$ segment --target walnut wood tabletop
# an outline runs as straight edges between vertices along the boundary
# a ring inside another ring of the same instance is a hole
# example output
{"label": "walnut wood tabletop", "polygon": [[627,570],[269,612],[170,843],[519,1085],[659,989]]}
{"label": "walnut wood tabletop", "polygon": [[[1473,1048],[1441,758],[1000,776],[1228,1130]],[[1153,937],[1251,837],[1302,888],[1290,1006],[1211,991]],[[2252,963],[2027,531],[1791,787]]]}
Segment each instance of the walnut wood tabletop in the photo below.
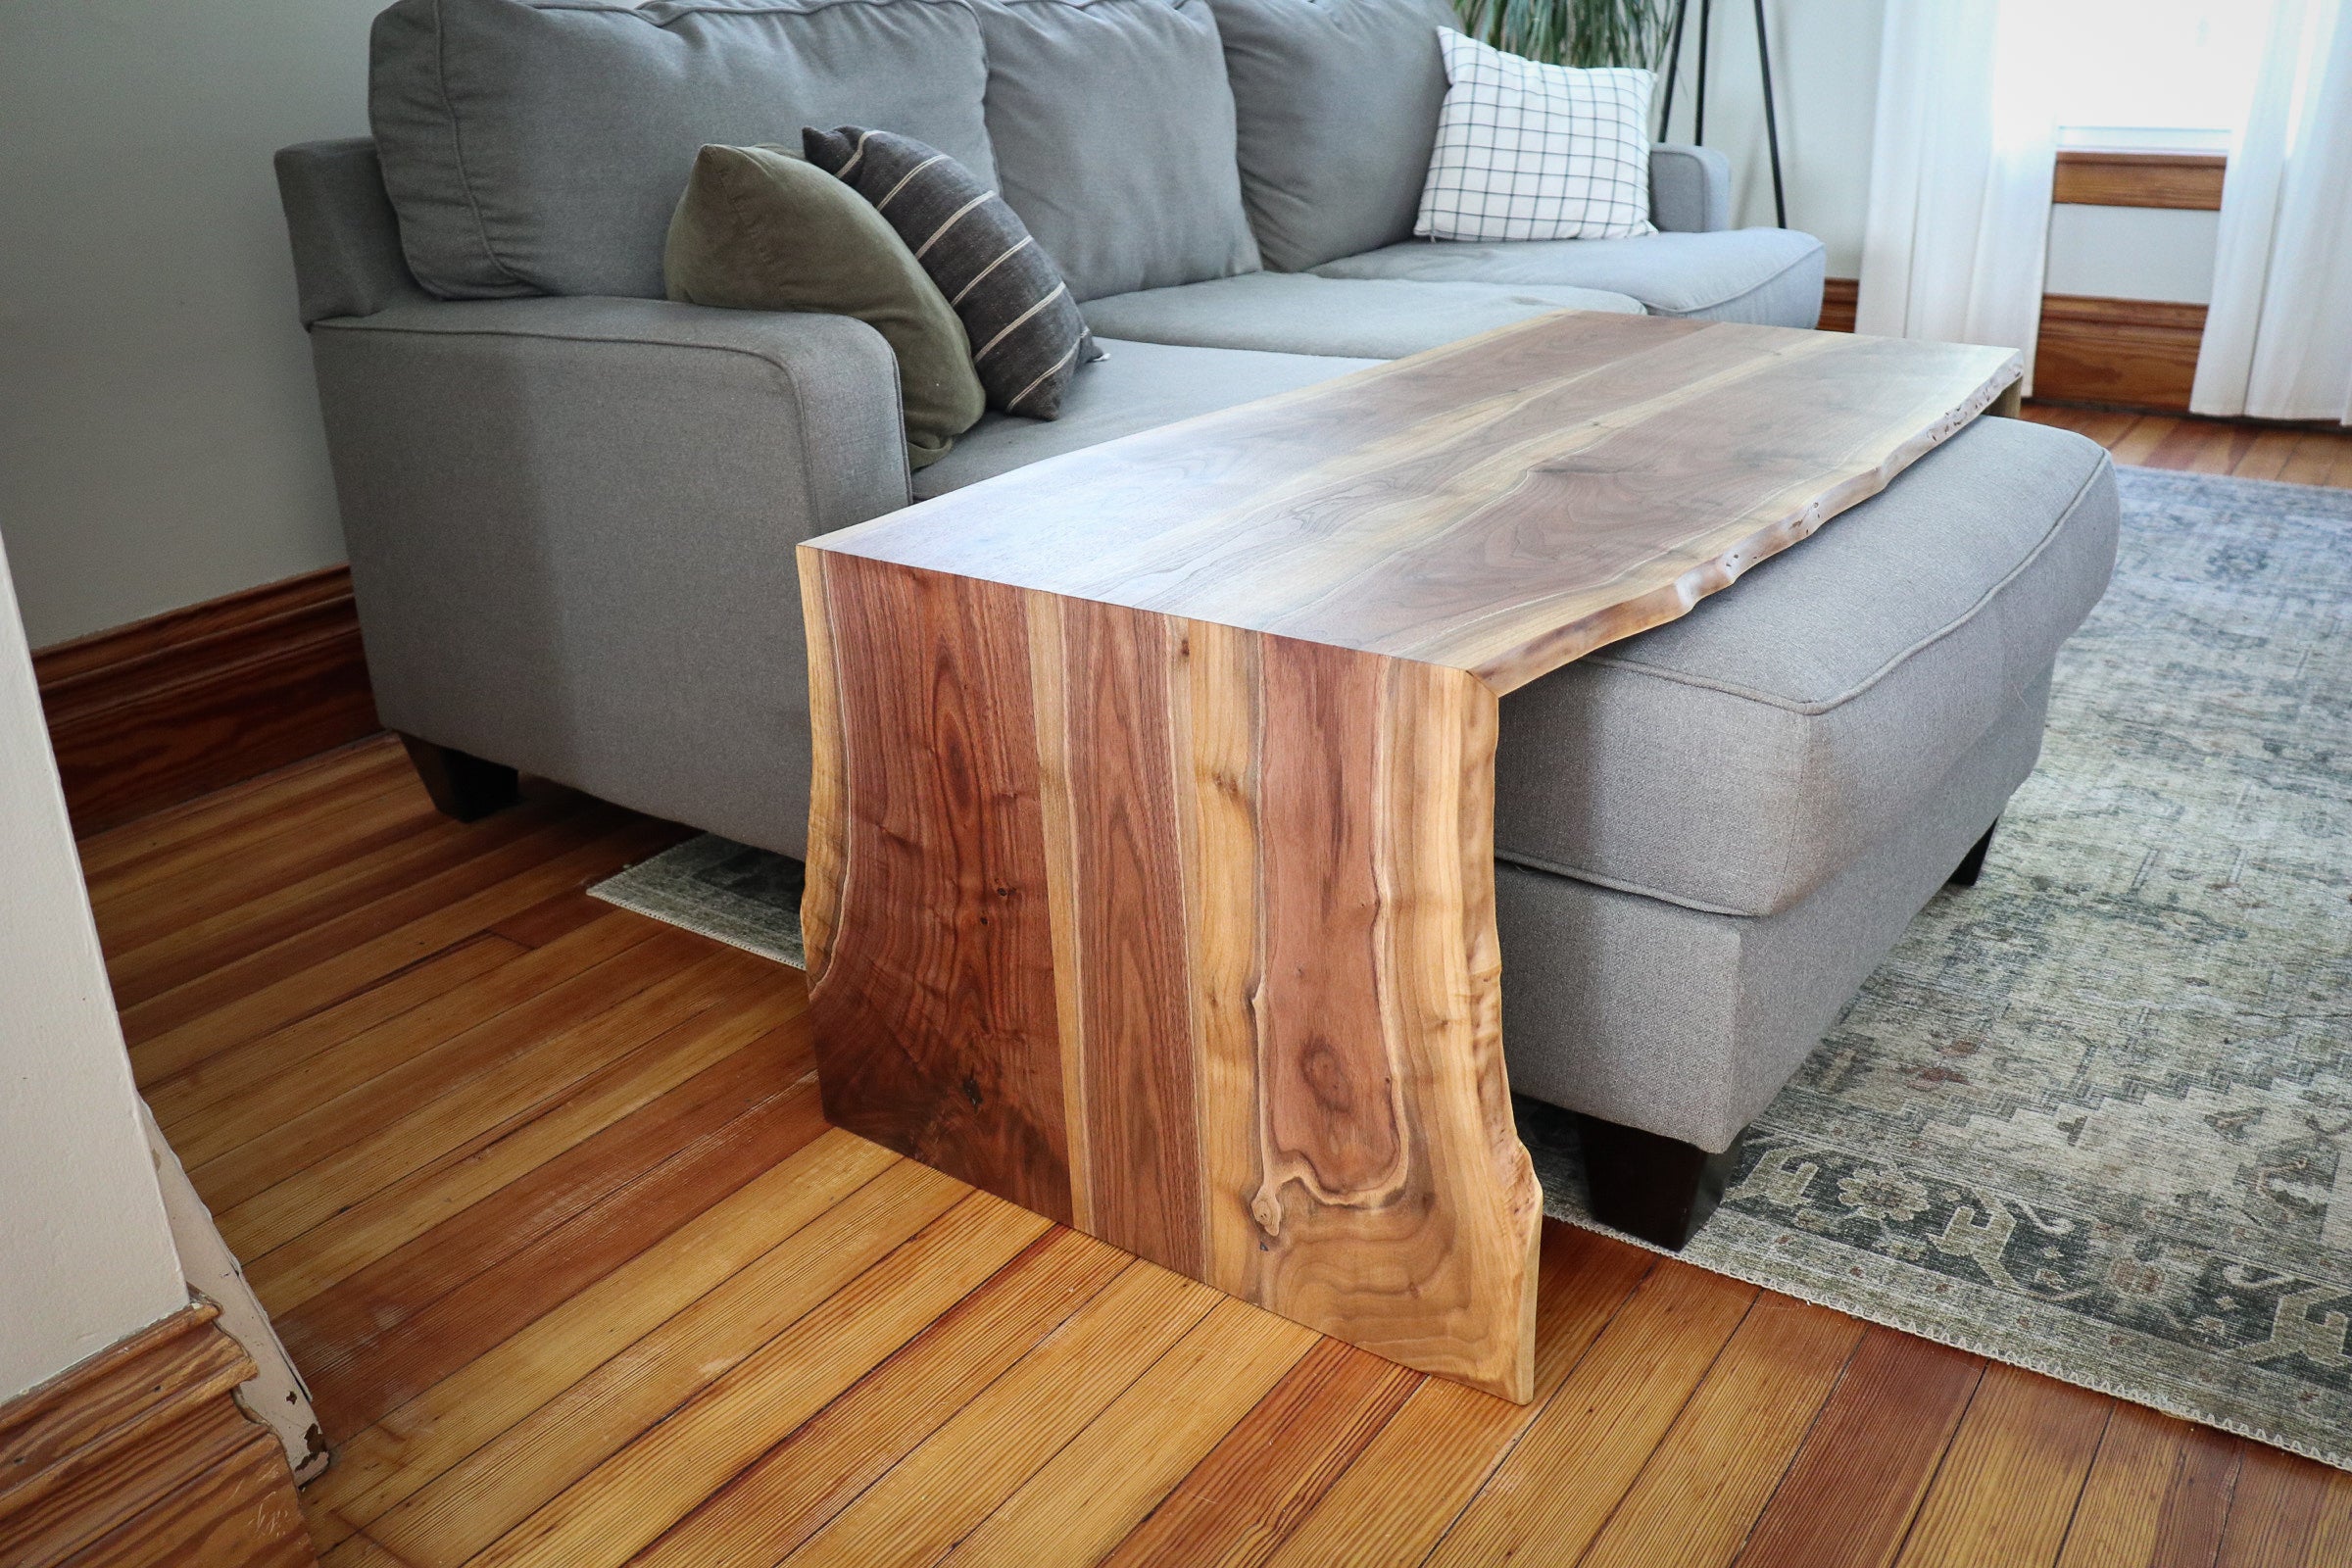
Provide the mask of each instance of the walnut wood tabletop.
{"label": "walnut wood tabletop", "polygon": [[2020,370],[2010,351],[1642,317],[1562,313],[1275,398],[1059,457],[801,546],[816,755],[804,929],[823,1100],[834,1122],[1077,1229],[1400,1362],[1524,1401],[1530,1395],[1540,1193],[1512,1121],[1501,1048],[1493,865],[1493,763],[1500,695],[1607,643],[1669,619],[1862,499],[2006,394]]}

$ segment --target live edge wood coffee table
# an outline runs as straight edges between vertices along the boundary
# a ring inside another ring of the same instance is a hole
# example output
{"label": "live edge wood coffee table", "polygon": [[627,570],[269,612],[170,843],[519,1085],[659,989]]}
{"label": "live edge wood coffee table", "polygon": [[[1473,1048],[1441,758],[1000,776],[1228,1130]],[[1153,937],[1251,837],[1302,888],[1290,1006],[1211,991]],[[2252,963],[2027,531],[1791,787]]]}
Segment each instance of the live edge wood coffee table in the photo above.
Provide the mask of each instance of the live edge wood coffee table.
{"label": "live edge wood coffee table", "polygon": [[2019,362],[2009,351],[1641,317],[1564,313],[1299,391],[1051,460],[801,546],[817,758],[804,923],[822,1102],[831,1121],[1060,1222],[1381,1355],[1518,1400],[1530,1398],[1541,1195],[1513,1123],[1501,1047],[1492,843],[1498,697],[1596,648],[1671,618],[1855,503],[2001,398],[2013,403]]}

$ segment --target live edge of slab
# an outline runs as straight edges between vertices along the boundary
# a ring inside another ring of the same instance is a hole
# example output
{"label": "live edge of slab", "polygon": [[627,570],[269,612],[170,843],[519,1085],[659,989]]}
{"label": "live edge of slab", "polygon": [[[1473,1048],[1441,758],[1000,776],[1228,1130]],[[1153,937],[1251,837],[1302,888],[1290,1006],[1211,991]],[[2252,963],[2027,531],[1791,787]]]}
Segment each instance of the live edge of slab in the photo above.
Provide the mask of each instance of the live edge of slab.
{"label": "live edge of slab", "polygon": [[2010,351],[1641,317],[1564,313],[1268,400],[1059,457],[801,546],[816,758],[804,928],[824,1106],[834,1122],[1094,1236],[1397,1361],[1521,1400],[1530,1396],[1540,1194],[1512,1122],[1501,1046],[1492,854],[1493,760],[1501,695],[1603,645],[1669,619],[1862,499],[2001,398],[2020,373]]}

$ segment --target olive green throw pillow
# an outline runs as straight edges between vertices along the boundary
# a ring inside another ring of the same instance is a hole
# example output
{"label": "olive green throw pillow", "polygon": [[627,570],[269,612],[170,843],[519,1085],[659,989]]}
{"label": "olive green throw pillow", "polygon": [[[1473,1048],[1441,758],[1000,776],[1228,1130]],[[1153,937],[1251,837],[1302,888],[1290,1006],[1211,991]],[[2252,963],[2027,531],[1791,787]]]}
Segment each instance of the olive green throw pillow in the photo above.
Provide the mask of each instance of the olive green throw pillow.
{"label": "olive green throw pillow", "polygon": [[888,221],[850,185],[780,147],[703,146],[668,230],[664,259],[667,293],[674,302],[738,309],[813,311],[852,316],[874,325],[891,345],[899,365],[909,464],[918,468],[940,458],[984,413],[985,399],[959,317]]}

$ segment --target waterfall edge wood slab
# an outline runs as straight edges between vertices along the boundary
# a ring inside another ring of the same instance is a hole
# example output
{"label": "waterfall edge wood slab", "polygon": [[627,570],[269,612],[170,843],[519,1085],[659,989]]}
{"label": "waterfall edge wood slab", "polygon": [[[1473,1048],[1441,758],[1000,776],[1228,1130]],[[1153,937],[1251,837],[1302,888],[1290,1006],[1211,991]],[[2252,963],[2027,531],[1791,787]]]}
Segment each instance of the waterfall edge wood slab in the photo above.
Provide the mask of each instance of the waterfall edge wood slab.
{"label": "waterfall edge wood slab", "polygon": [[1050,460],[800,547],[816,757],[804,933],[824,1105],[834,1122],[1056,1220],[1385,1356],[1522,1401],[1530,1396],[1540,1193],[1512,1123],[1501,1046],[1493,877],[1493,762],[1500,695],[1595,648],[1668,619],[1862,499],[2000,398],[2019,372],[2008,351],[1646,318],[1563,313],[1293,393]]}

